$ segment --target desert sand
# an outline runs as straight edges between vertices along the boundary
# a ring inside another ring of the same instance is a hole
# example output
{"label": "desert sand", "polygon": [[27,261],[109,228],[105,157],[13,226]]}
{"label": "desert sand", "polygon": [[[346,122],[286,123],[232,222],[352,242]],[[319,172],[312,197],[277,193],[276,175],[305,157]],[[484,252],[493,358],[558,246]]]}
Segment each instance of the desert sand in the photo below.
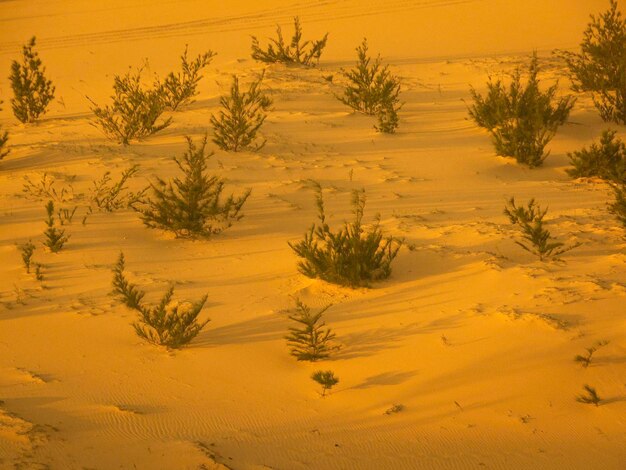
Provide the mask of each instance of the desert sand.
{"label": "desert sand", "polygon": [[[576,180],[567,175],[568,153],[592,142],[609,126],[626,136],[623,127],[602,123],[588,95],[580,95],[568,122],[549,145],[550,155],[543,166],[532,170],[495,155],[487,134],[466,118],[470,84],[482,92],[489,76],[505,76],[537,50],[545,85],[560,79],[560,93],[570,93],[562,64],[551,57],[553,48],[576,50],[591,13],[606,10],[607,0],[342,0],[313,1],[99,0],[5,0],[0,2],[0,123],[10,134],[11,153],[0,164],[0,467],[10,469],[587,469],[620,469],[626,461],[626,233],[606,208],[611,188],[601,180]],[[242,220],[211,240],[184,240],[144,226],[135,211],[95,212],[81,225],[92,183],[108,170],[116,177],[133,163],[141,166],[131,190],[178,173],[172,158],[186,150],[184,136],[202,137],[234,73],[247,83],[262,72],[274,104],[261,133],[268,143],[258,152],[227,153],[214,146],[209,168],[227,179],[229,193],[252,189]],[[297,271],[297,258],[286,243],[299,241],[316,216],[311,179],[322,184],[333,226],[351,218],[350,191],[365,188],[367,222],[379,214],[384,232],[405,240],[388,279],[369,288],[350,289],[307,278]],[[106,104],[114,76],[144,63],[147,77],[176,69],[186,43],[192,55],[211,49],[218,54],[206,70],[195,103],[172,115],[173,126],[127,148],[110,141],[94,126],[88,98]],[[146,290],[152,303],[174,282],[177,298],[194,300],[209,294],[200,318],[212,320],[187,348],[171,352],[141,340],[130,326],[138,315],[111,296],[111,270],[120,250],[125,253],[129,278]],[[334,97],[342,92],[341,70],[355,63],[355,48],[363,37],[402,80],[400,126],[396,135],[377,134],[371,117],[355,114]],[[10,111],[9,67],[32,35],[38,37],[38,51],[58,91],[49,113],[35,124],[19,124]],[[294,15],[300,16],[307,39],[331,33],[318,67],[307,69],[257,63],[250,56],[250,35],[265,42],[279,22],[288,32]],[[295,296],[314,307],[333,304],[324,316],[342,349],[320,363],[299,362],[290,356],[284,340]],[[549,230],[562,241],[582,244],[556,261],[542,262],[515,244],[518,234],[501,211],[511,196],[522,202],[534,197],[548,209]],[[71,190],[58,205],[77,209],[66,248],[56,255],[41,246],[46,200],[22,192],[25,176],[36,182],[45,174]],[[24,271],[18,245],[31,239],[37,246],[34,258],[44,266],[42,283]],[[332,369],[341,381],[324,399],[309,376],[315,369]],[[572,359],[600,339],[608,341],[585,370]],[[599,407],[576,402],[584,384],[595,386],[603,400]]]}

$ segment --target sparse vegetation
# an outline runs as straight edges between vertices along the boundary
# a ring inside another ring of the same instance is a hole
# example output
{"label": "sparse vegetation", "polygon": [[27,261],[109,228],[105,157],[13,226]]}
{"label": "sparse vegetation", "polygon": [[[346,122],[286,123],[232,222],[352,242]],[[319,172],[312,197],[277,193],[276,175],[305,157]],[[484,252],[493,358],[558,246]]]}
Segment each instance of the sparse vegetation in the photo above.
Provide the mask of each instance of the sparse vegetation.
{"label": "sparse vegetation", "polygon": [[51,200],[62,203],[72,201],[76,196],[73,186],[73,182],[76,176],[74,175],[66,179],[66,183],[61,183],[54,177],[45,172],[38,181],[34,181],[27,175],[23,176],[24,182],[22,191],[26,196],[36,200],[52,199]]}
{"label": "sparse vegetation", "polygon": [[548,154],[544,149],[554,136],[558,128],[566,122],[575,101],[573,97],[556,98],[558,82],[542,92],[539,87],[537,55],[533,54],[528,70],[528,79],[525,87],[521,81],[521,72],[519,68],[514,72],[508,89],[501,80],[494,81],[490,80],[487,85],[488,91],[485,98],[472,87],[470,91],[474,103],[468,108],[470,117],[480,127],[484,128],[491,134],[497,155],[515,158],[518,163],[527,165],[531,168],[542,165]]}
{"label": "sparse vegetation", "polygon": [[325,323],[322,319],[323,314],[330,306],[330,305],[323,308],[316,313],[312,313],[310,308],[298,299],[295,299],[297,312],[288,317],[299,325],[289,328],[289,333],[285,338],[290,348],[290,353],[300,361],[310,361],[312,362],[327,358],[338,347],[331,344],[335,337],[330,328],[325,328]]}
{"label": "sparse vegetation", "polygon": [[30,272],[32,257],[36,248],[30,239],[29,241],[24,244],[20,246],[21,256],[27,273],[31,273]]}
{"label": "sparse vegetation", "polygon": [[299,17],[294,17],[294,34],[289,45],[286,43],[283,37],[281,28],[278,24],[276,31],[277,35],[276,39],[271,38],[266,50],[262,50],[258,40],[254,35],[252,38],[252,58],[258,61],[269,63],[283,63],[288,65],[313,66],[319,62],[322,52],[326,45],[328,37],[328,33],[320,40],[302,42],[302,28],[300,22]]}
{"label": "sparse vegetation", "polygon": [[54,215],[54,204],[51,199],[46,206],[47,217],[46,221],[47,228],[44,233],[46,238],[43,244],[50,249],[51,252],[58,253],[63,247],[70,237],[65,235],[65,230],[57,228],[56,226]]}
{"label": "sparse vegetation", "polygon": [[587,368],[591,364],[593,355],[599,349],[607,345],[609,341],[602,340],[604,341],[599,341],[590,347],[586,348],[585,347],[586,353],[585,355],[576,355],[574,360],[582,365],[582,367]]}
{"label": "sparse vegetation", "polygon": [[223,150],[237,152],[243,150],[258,151],[265,145],[265,141],[257,142],[257,135],[267,116],[266,112],[273,102],[261,89],[263,75],[249,85],[248,91],[241,91],[238,77],[234,75],[229,95],[219,98],[222,108],[217,116],[213,115],[210,120],[214,133],[213,142]]}
{"label": "sparse vegetation", "polygon": [[167,107],[164,89],[160,87],[148,88],[143,85],[141,80],[142,68],[135,72],[129,71],[122,77],[116,75],[114,78],[112,102],[110,106],[101,107],[91,100],[92,106],[91,110],[95,114],[96,118],[94,125],[101,128],[107,137],[124,145],[129,145],[132,140],[139,140],[151,135],[171,125],[171,117],[160,121],[159,119]]}
{"label": "sparse vegetation", "polygon": [[528,203],[526,207],[517,207],[514,198],[511,198],[505,207],[504,214],[508,216],[511,223],[518,226],[522,232],[522,237],[526,242],[514,241],[525,250],[539,257],[541,261],[558,256],[580,245],[579,243],[566,247],[564,243],[556,241],[544,225],[544,218],[547,213],[547,209],[541,210],[540,206],[532,198]]}
{"label": "sparse vegetation", "polygon": [[602,400],[598,395],[596,389],[588,385],[584,385],[583,388],[585,390],[585,394],[579,395],[576,399],[577,402],[588,404],[594,404],[597,408]]}
{"label": "sparse vegetation", "polygon": [[243,217],[240,211],[250,194],[249,190],[239,197],[231,195],[223,201],[222,198],[225,182],[217,176],[209,176],[206,171],[206,161],[211,155],[206,155],[207,136],[205,135],[199,146],[195,145],[191,138],[187,137],[188,149],[181,159],[174,159],[178,167],[183,173],[183,178],[175,178],[167,182],[159,178],[151,185],[152,195],[145,200],[145,204],[137,209],[141,214],[145,226],[171,231],[178,237],[207,237],[221,232]]}
{"label": "sparse vegetation", "polygon": [[587,26],[580,47],[580,52],[557,51],[557,54],[564,58],[568,66],[573,90],[579,92],[591,92],[593,101],[603,120],[622,124],[626,123],[626,52],[626,22],[618,8],[618,0],[610,0],[610,8],[599,16],[591,15],[591,21]]}
{"label": "sparse vegetation", "polygon": [[127,280],[124,272],[125,268],[125,260],[124,255],[121,251],[117,262],[113,270],[113,292],[127,307],[138,310],[140,309],[142,300],[145,295],[145,293],[137,288],[138,287]]}
{"label": "sparse vegetation", "polygon": [[12,61],[10,79],[14,97],[11,102],[14,115],[21,123],[32,123],[45,113],[50,103],[54,98],[55,88],[52,83],[45,75],[45,67],[42,66],[42,62],[34,48],[36,44],[36,38],[32,37],[28,43],[23,46],[21,63],[17,61]]}
{"label": "sparse vegetation", "polygon": [[377,117],[378,123],[376,129],[384,133],[394,133],[399,121],[398,112],[401,106],[399,99],[400,87],[399,78],[391,74],[387,65],[382,66],[382,60],[379,55],[373,60],[368,55],[368,49],[367,38],[356,49],[358,57],[356,67],[348,71],[343,71],[344,77],[348,80],[348,84],[339,100],[356,111]]}
{"label": "sparse vegetation", "polygon": [[162,83],[157,83],[155,88],[163,90],[162,94],[164,102],[168,108],[175,111],[181,107],[192,103],[194,98],[197,94],[197,86],[202,77],[201,73],[204,68],[209,65],[213,58],[216,54],[211,50],[199,55],[191,62],[188,58],[188,47],[186,46],[184,52],[181,56],[181,71],[176,73],[171,72]]}
{"label": "sparse vegetation", "polygon": [[299,272],[311,278],[319,278],[329,282],[352,287],[367,286],[370,282],[388,278],[391,273],[391,263],[396,256],[402,243],[391,237],[384,237],[377,218],[373,226],[367,231],[363,225],[365,198],[364,192],[354,191],[352,198],[353,211],[355,218],[353,222],[344,224],[343,228],[336,232],[332,231],[326,221],[322,188],[316,183],[316,198],[319,222],[312,225],[302,241],[288,244],[299,258],[303,258],[298,264]]}
{"label": "sparse vegetation", "polygon": [[609,211],[614,214],[623,227],[626,228],[626,182],[612,185],[614,196],[614,201],[609,204]]}
{"label": "sparse vegetation", "polygon": [[59,208],[57,211],[57,217],[61,225],[71,224],[74,216],[79,206],[74,206],[72,209],[68,208]]}
{"label": "sparse vegetation", "polygon": [[35,277],[37,281],[42,281],[44,280],[43,271],[43,265],[39,263],[35,263],[34,265],[35,267]]}
{"label": "sparse vegetation", "polygon": [[322,386],[322,391],[321,395],[323,398],[326,394],[327,390],[329,390],[337,384],[339,380],[332,371],[328,370],[326,371],[318,370],[311,375],[311,379],[313,380]]}
{"label": "sparse vegetation", "polygon": [[399,413],[403,411],[404,411],[405,407],[403,404],[395,404],[392,406],[383,413],[386,415],[390,415]]}
{"label": "sparse vegetation", "polygon": [[[0,161],[10,153],[10,150],[7,143],[8,141],[8,132],[2,130],[2,126],[0,126]],[[3,103],[2,99],[1,101],[0,99],[0,105]],[[0,112],[2,110],[1,106],[0,108]]]}
{"label": "sparse vegetation", "polygon": [[570,161],[574,168],[567,170],[568,174],[574,177],[598,177],[610,181],[622,181],[626,182],[626,145],[618,138],[616,138],[616,131],[610,130],[605,130],[602,134],[599,145],[594,142],[589,149],[585,148],[568,154]]}
{"label": "sparse vegetation", "polygon": [[107,212],[112,212],[119,209],[133,207],[134,204],[142,201],[147,188],[145,188],[137,192],[128,191],[126,184],[139,170],[139,165],[133,165],[123,171],[118,181],[114,181],[110,171],[105,172],[103,176],[98,180],[93,182],[93,186],[90,197],[91,203],[101,210]]}

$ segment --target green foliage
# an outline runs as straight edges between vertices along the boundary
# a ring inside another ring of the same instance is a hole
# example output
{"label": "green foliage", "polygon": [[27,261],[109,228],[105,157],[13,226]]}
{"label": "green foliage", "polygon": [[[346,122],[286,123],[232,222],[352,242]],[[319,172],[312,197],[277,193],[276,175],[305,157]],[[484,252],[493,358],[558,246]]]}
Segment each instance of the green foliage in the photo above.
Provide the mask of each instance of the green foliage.
{"label": "green foliage", "polygon": [[591,364],[592,358],[594,354],[598,349],[607,345],[608,341],[605,340],[596,342],[592,347],[586,348],[586,355],[576,355],[574,359],[575,361],[580,363],[585,369]]}
{"label": "green foliage", "polygon": [[197,86],[202,77],[201,73],[204,68],[209,65],[213,58],[216,54],[210,50],[197,56],[193,61],[189,61],[188,56],[188,48],[186,45],[184,53],[181,56],[181,71],[176,73],[172,72],[166,77],[162,84],[157,82],[156,87],[162,89],[163,100],[167,107],[175,111],[180,107],[190,104],[194,101],[193,99],[197,94]]}
{"label": "green foliage", "polygon": [[574,168],[566,171],[573,177],[599,177],[611,181],[626,181],[626,145],[618,138],[616,138],[616,131],[606,130],[602,134],[600,144],[593,143],[589,149],[585,148],[568,154],[570,161]]}
{"label": "green foliage", "polygon": [[152,197],[147,199],[144,206],[137,209],[141,214],[141,218],[146,226],[171,231],[178,237],[207,237],[221,232],[243,217],[240,211],[250,194],[249,190],[239,197],[230,196],[225,200],[221,200],[225,184],[224,180],[215,175],[209,176],[206,171],[207,156],[205,152],[208,137],[205,135],[199,146],[195,145],[190,137],[186,137],[188,148],[182,159],[174,159],[178,167],[183,173],[183,178],[175,178],[167,182],[159,178],[151,185]]}
{"label": "green foliage", "polygon": [[349,71],[343,71],[343,75],[347,78],[349,82],[339,100],[356,111],[377,117],[378,121],[377,130],[384,133],[394,133],[398,125],[398,117],[397,113],[401,106],[399,101],[400,85],[399,78],[391,74],[387,65],[382,66],[382,60],[379,55],[373,60],[368,55],[368,49],[367,38],[356,49],[358,57],[356,67]]}
{"label": "green foliage", "polygon": [[593,101],[603,120],[622,124],[626,124],[626,22],[618,8],[617,0],[610,0],[610,8],[599,16],[591,15],[591,21],[587,26],[580,47],[580,52],[557,51],[557,54],[564,58],[568,66],[573,90],[580,92],[591,92]]}
{"label": "green foliage", "polygon": [[527,242],[514,241],[520,246],[527,251],[538,256],[541,261],[551,257],[556,257],[580,245],[580,243],[567,247],[561,242],[556,241],[551,235],[544,225],[544,218],[547,213],[547,209],[541,210],[540,206],[532,199],[528,202],[527,207],[516,207],[514,198],[511,198],[505,207],[504,214],[508,216],[511,223],[519,226],[522,232],[522,237]]}
{"label": "green foliage", "polygon": [[362,222],[365,204],[364,192],[354,191],[352,202],[355,218],[353,222],[347,223],[337,232],[333,232],[327,223],[321,186],[316,185],[316,198],[319,222],[313,224],[301,242],[288,244],[301,260],[298,264],[299,272],[311,278],[319,278],[332,283],[353,287],[366,286],[372,281],[388,278],[391,273],[391,263],[396,256],[402,243],[390,237],[384,237],[377,218],[374,224],[369,230],[365,229]]}
{"label": "green foliage", "polygon": [[596,389],[588,385],[583,386],[586,394],[580,395],[576,398],[576,401],[587,404],[594,404],[596,407],[600,405],[601,399],[598,395]]}
{"label": "green foliage", "polygon": [[123,171],[118,182],[112,179],[110,171],[105,172],[101,179],[93,182],[93,187],[91,193],[91,203],[101,210],[108,212],[112,212],[119,209],[131,207],[142,200],[147,188],[137,192],[128,191],[126,185],[127,181],[135,175],[139,170],[139,165],[135,164]]}
{"label": "green foliage", "polygon": [[321,40],[313,41],[306,41],[302,42],[302,29],[300,23],[299,17],[294,17],[294,33],[290,44],[285,43],[282,34],[281,27],[277,25],[277,39],[271,38],[266,50],[262,50],[256,37],[252,36],[252,58],[258,61],[269,63],[283,63],[288,65],[311,66],[315,66],[319,61],[323,50],[327,44],[328,32]]}
{"label": "green foliage", "polygon": [[50,251],[57,254],[63,247],[70,237],[65,235],[65,230],[57,228],[55,225],[54,210],[54,204],[52,200],[49,200],[46,206],[47,217],[46,221],[47,228],[44,233],[46,240],[42,243],[51,250]]}
{"label": "green foliage", "polygon": [[243,150],[257,151],[264,146],[265,141],[259,143],[255,142],[259,130],[267,117],[266,112],[272,104],[271,100],[260,88],[263,77],[262,74],[258,79],[251,83],[247,91],[240,91],[238,76],[234,76],[229,95],[220,97],[220,103],[223,109],[220,110],[218,116],[212,115],[210,121],[215,133],[212,141],[224,150],[237,152]]}
{"label": "green foliage", "polygon": [[285,338],[290,348],[290,353],[300,361],[315,361],[329,357],[332,351],[336,350],[338,346],[333,346],[331,343],[335,336],[329,328],[325,328],[325,323],[322,319],[322,315],[331,305],[325,307],[316,313],[312,313],[309,307],[303,303],[298,298],[296,301],[297,313],[288,317],[299,325],[289,328],[289,333]]}
{"label": "green foliage", "polygon": [[[2,127],[0,125],[0,161],[10,153],[10,151],[7,144],[8,140],[8,132],[4,131],[2,131]],[[0,100],[0,104],[4,103],[2,102],[4,101]],[[0,112],[2,110],[1,106],[0,108]]]}
{"label": "green foliage", "polygon": [[614,201],[609,204],[609,211],[614,214],[620,223],[626,228],[626,182],[621,182],[623,183],[613,185],[612,187],[614,194]]}
{"label": "green foliage", "polygon": [[141,306],[141,302],[145,294],[145,293],[137,288],[137,286],[129,282],[126,278],[124,273],[125,267],[125,260],[124,255],[121,251],[117,262],[113,270],[113,293],[118,296],[123,303],[130,308],[139,310]]}
{"label": "green foliage", "polygon": [[30,272],[31,263],[33,254],[36,248],[34,244],[29,240],[28,242],[20,246],[21,256],[27,273],[31,273]]}
{"label": "green foliage", "polygon": [[527,82],[525,86],[521,83],[521,73],[519,68],[514,72],[508,89],[501,80],[494,81],[490,80],[487,84],[488,90],[486,97],[481,96],[473,87],[470,91],[474,104],[468,108],[469,114],[478,126],[484,128],[491,134],[497,155],[514,157],[518,162],[533,168],[541,165],[548,155],[544,148],[556,134],[557,128],[566,122],[575,101],[573,97],[556,98],[558,82],[543,92],[539,89],[538,68],[538,60],[535,52],[529,65]]}
{"label": "green foliage", "polygon": [[42,66],[42,62],[34,48],[36,44],[36,39],[34,35],[27,44],[23,46],[21,65],[18,61],[12,61],[10,79],[14,97],[11,101],[14,115],[21,123],[29,123],[33,122],[46,112],[48,105],[54,98],[55,88],[50,80],[45,78],[45,67]]}
{"label": "green foliage", "polygon": [[164,91],[161,87],[151,88],[146,88],[142,85],[141,78],[142,68],[135,72],[129,71],[122,77],[116,75],[114,78],[112,102],[110,106],[101,107],[91,100],[92,110],[96,117],[95,125],[100,127],[107,137],[128,146],[132,140],[139,140],[151,135],[171,125],[171,117],[157,122],[167,107],[164,97]]}
{"label": "green foliage", "polygon": [[329,390],[339,382],[339,379],[335,376],[333,372],[329,370],[326,371],[318,370],[311,375],[311,379],[313,380],[322,386],[322,397],[326,396],[326,391]]}

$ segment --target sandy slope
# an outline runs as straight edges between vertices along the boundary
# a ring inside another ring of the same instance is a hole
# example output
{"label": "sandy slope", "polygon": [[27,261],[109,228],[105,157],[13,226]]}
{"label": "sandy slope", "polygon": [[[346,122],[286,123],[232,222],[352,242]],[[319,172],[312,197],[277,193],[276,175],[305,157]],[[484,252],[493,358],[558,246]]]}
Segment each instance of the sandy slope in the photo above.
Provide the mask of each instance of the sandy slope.
{"label": "sandy slope", "polygon": [[[566,153],[587,144],[604,129],[588,98],[581,96],[570,119],[551,144],[546,166],[531,171],[494,155],[486,135],[465,119],[469,83],[481,88],[488,75],[510,70],[534,47],[545,56],[552,47],[575,47],[590,12],[606,7],[604,1],[413,0],[390,0],[381,7],[373,0],[233,2],[179,1],[33,1],[0,1],[0,70],[6,70],[31,32],[40,38],[41,55],[59,91],[51,112],[36,125],[18,125],[5,105],[0,120],[11,134],[12,154],[0,163],[0,467],[71,469],[256,469],[543,468],[618,469],[626,457],[625,234],[606,210],[609,188],[601,183],[568,178]],[[96,213],[81,225],[91,181],[109,170],[116,175],[135,162],[142,167],[132,189],[139,189],[156,175],[165,177],[176,172],[172,157],[185,150],[184,135],[201,137],[233,72],[246,81],[265,68],[249,59],[249,34],[270,35],[275,23],[300,13],[307,35],[332,34],[319,69],[306,70],[266,67],[266,82],[275,102],[263,132],[269,143],[259,154],[215,152],[211,166],[228,178],[230,191],[252,190],[243,221],[210,241],[184,241],[144,227],[134,212]],[[368,216],[380,213],[383,228],[406,242],[394,264],[392,278],[369,289],[350,290],[307,279],[296,272],[296,260],[286,242],[298,240],[316,215],[308,178],[325,186],[329,211],[335,224],[350,216],[350,190],[366,188]],[[175,67],[185,42],[195,53],[210,47],[219,53],[202,83],[197,103],[174,115],[172,127],[127,149],[109,142],[91,125],[87,95],[100,102],[107,100],[113,75],[148,58],[150,72],[163,74]],[[155,301],[172,281],[182,299],[210,295],[202,317],[212,320],[188,349],[169,353],[140,341],[130,326],[136,315],[110,296],[111,268],[119,250],[125,251],[129,274]],[[351,65],[354,46],[367,34],[373,51],[381,51],[402,77],[404,106],[397,136],[377,135],[370,118],[351,114],[332,94],[341,92],[340,68]],[[42,239],[44,203],[22,193],[23,177],[38,178],[45,172],[74,189],[61,205],[79,206],[66,250],[55,256],[38,248],[34,258],[45,265],[43,284],[24,272],[16,243]],[[553,234],[583,245],[554,263],[540,263],[514,244],[515,234],[502,214],[503,202],[512,195],[523,201],[533,196],[548,207]],[[298,363],[288,355],[284,340],[293,295],[316,307],[332,302],[326,318],[343,347],[333,359],[316,365]],[[333,369],[342,382],[323,400],[308,375],[317,368]],[[597,339],[610,341],[586,371],[572,361]],[[585,382],[595,386],[605,402],[598,408],[574,401]],[[0,90],[6,102],[10,85],[2,72]],[[544,74],[548,81],[560,73],[551,66]],[[385,414],[395,403],[405,407],[400,413]]]}

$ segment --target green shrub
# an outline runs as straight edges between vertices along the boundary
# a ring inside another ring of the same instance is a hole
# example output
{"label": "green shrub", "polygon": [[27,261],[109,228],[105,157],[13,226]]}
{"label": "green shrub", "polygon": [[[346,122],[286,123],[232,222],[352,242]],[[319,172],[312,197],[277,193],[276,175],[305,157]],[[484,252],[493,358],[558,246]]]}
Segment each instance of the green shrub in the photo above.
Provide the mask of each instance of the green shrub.
{"label": "green shrub", "polygon": [[613,190],[614,194],[614,201],[609,204],[609,211],[614,214],[623,227],[626,228],[626,181],[621,183],[612,185]]}
{"label": "green shrub", "polygon": [[125,267],[125,260],[124,255],[121,251],[117,262],[113,270],[113,292],[124,304],[130,308],[138,310],[140,309],[142,300],[145,295],[145,292],[139,290],[136,285],[129,282],[126,278],[124,273]]}
{"label": "green shrub", "polygon": [[12,61],[10,79],[14,97],[11,102],[14,115],[21,123],[29,123],[33,122],[46,112],[48,106],[54,98],[55,88],[50,80],[45,78],[45,67],[42,66],[42,62],[34,48],[36,44],[36,39],[34,35],[27,44],[23,46],[22,56],[22,62]]}
{"label": "green shrub", "polygon": [[32,257],[36,248],[34,244],[29,240],[28,242],[20,246],[21,256],[27,273],[30,273],[30,269],[31,265]]}
{"label": "green shrub", "polygon": [[220,103],[223,109],[219,111],[218,116],[213,115],[210,120],[214,133],[213,142],[223,150],[237,152],[243,150],[258,151],[264,146],[265,142],[256,143],[257,134],[267,116],[266,112],[272,104],[271,100],[260,88],[263,76],[251,83],[247,92],[240,90],[238,77],[234,76],[229,95],[220,97]]}
{"label": "green shrub", "polygon": [[591,15],[591,21],[587,26],[580,47],[580,52],[557,51],[558,55],[565,59],[568,67],[573,90],[579,92],[591,92],[593,101],[603,120],[622,124],[626,124],[626,22],[618,8],[617,0],[610,0],[610,8],[599,16]]}
{"label": "green shrub", "polygon": [[[0,125],[0,160],[1,160],[8,155],[10,151],[7,144],[8,140],[8,132],[4,131],[2,131],[2,127]],[[2,102],[4,101],[0,100],[0,104],[4,103]],[[0,108],[0,112],[2,110],[1,106]]]}
{"label": "green shrub", "polygon": [[616,131],[609,130],[605,130],[602,134],[599,146],[594,142],[589,149],[583,148],[582,150],[567,154],[574,168],[566,171],[573,177],[599,177],[611,181],[626,181],[626,145],[618,138],[616,138]]}
{"label": "green shrub", "polygon": [[596,342],[592,347],[586,348],[586,355],[575,355],[574,361],[580,363],[585,369],[591,364],[593,355],[599,349],[607,345],[608,341],[605,340]]}
{"label": "green shrub", "polygon": [[325,323],[322,319],[322,315],[330,306],[330,305],[313,314],[308,306],[296,299],[297,313],[288,317],[299,325],[289,328],[289,334],[285,338],[290,349],[290,354],[297,358],[298,361],[309,361],[313,362],[318,360],[327,358],[338,347],[331,344],[335,336],[329,328],[325,328]]}
{"label": "green shrub", "polygon": [[178,167],[183,173],[183,178],[174,178],[168,182],[159,178],[151,186],[152,195],[146,199],[143,205],[137,207],[145,226],[171,231],[178,237],[207,237],[221,232],[243,217],[240,212],[250,193],[250,189],[238,198],[232,195],[222,201],[225,181],[215,175],[208,175],[206,169],[206,161],[212,154],[206,155],[207,136],[205,135],[199,146],[195,145],[190,137],[186,137],[189,147],[181,159],[174,159]]}
{"label": "green shrub", "polygon": [[569,97],[556,98],[558,82],[542,93],[539,87],[537,55],[533,54],[528,71],[528,82],[522,86],[520,68],[514,72],[508,90],[501,80],[488,81],[488,94],[484,97],[471,88],[470,92],[474,102],[468,109],[470,116],[478,126],[484,128],[491,134],[497,155],[513,157],[520,163],[533,168],[541,165],[548,155],[544,149],[556,133],[558,127],[565,123],[576,99]]}
{"label": "green shrub", "polygon": [[91,100],[92,106],[91,110],[95,114],[96,118],[94,125],[101,128],[107,137],[124,145],[129,145],[132,140],[139,140],[151,135],[169,126],[172,120],[168,118],[157,122],[167,107],[164,97],[165,93],[162,87],[146,88],[142,85],[141,78],[142,68],[135,72],[129,71],[122,77],[116,75],[114,78],[112,102],[110,106],[101,107]]}
{"label": "green shrub", "polygon": [[576,399],[578,402],[588,404],[594,404],[597,408],[602,400],[598,395],[595,388],[588,385],[584,385],[585,395],[579,395]]}
{"label": "green shrub", "polygon": [[322,397],[326,396],[326,391],[329,390],[339,382],[339,378],[335,376],[333,372],[329,370],[325,371],[318,370],[311,375],[311,379],[313,380],[322,386]]}
{"label": "green shrub", "polygon": [[51,252],[56,253],[60,251],[68,240],[70,236],[65,236],[65,230],[57,228],[54,217],[54,204],[52,200],[49,200],[46,206],[47,217],[46,221],[47,228],[44,234],[46,238],[43,244],[50,249]]}
{"label": "green shrub", "polygon": [[269,63],[283,63],[288,65],[313,66],[319,62],[322,52],[327,43],[328,33],[320,40],[314,41],[306,41],[302,42],[302,30],[299,18],[295,16],[294,21],[294,34],[289,45],[285,42],[282,35],[281,27],[277,25],[277,39],[271,39],[266,50],[262,50],[256,37],[252,36],[252,58],[258,61]]}
{"label": "green shrub", "polygon": [[294,244],[289,241],[289,245],[301,260],[298,264],[299,271],[306,276],[312,278],[319,278],[329,282],[352,287],[367,286],[370,282],[388,278],[391,273],[391,264],[398,252],[402,242],[396,241],[391,237],[384,237],[377,218],[370,230],[365,229],[362,222],[365,204],[364,192],[354,191],[352,201],[355,218],[353,222],[347,223],[337,232],[333,232],[327,223],[321,186],[317,185],[316,196],[319,222],[313,224],[302,241]]}

